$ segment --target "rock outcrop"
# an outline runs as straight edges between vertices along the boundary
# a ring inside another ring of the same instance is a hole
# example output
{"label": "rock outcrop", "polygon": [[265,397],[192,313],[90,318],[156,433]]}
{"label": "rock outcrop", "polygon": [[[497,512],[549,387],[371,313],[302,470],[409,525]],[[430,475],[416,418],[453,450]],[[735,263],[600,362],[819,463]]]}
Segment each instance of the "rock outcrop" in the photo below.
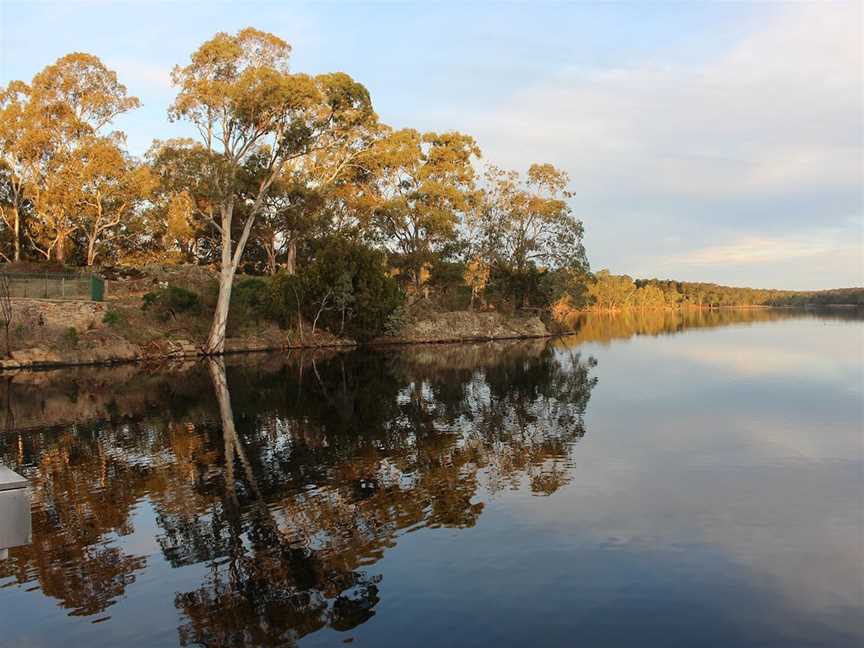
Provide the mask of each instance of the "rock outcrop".
{"label": "rock outcrop", "polygon": [[509,317],[497,312],[454,311],[430,314],[406,326],[396,340],[406,342],[441,342],[467,340],[482,340],[541,337],[549,336],[549,332],[539,317],[533,316]]}

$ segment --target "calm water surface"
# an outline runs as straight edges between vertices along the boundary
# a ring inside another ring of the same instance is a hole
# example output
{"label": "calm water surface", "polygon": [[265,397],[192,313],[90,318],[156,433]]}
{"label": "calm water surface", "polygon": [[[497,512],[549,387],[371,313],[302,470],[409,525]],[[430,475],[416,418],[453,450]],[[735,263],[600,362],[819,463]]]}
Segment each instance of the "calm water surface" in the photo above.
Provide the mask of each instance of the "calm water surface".
{"label": "calm water surface", "polygon": [[758,311],[586,318],[577,335],[552,341],[434,346],[336,354],[255,356],[148,372],[132,367],[19,374],[0,385],[0,461],[31,480],[33,543],[0,560],[0,646],[23,646],[363,646],[861,646],[864,642],[864,410],[864,321],[858,312],[824,314]]}

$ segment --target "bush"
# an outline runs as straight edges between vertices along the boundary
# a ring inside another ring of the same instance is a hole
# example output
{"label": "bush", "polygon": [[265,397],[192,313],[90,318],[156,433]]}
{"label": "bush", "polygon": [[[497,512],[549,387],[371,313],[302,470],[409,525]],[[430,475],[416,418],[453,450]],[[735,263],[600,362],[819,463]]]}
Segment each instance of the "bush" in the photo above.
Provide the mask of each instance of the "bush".
{"label": "bush", "polygon": [[383,333],[388,336],[394,337],[400,335],[410,321],[410,316],[408,310],[404,304],[399,304],[390,314],[387,318],[384,328]]}
{"label": "bush", "polygon": [[163,321],[180,313],[192,313],[199,312],[201,304],[197,294],[179,286],[169,285],[147,293],[143,297],[142,309],[151,312]]}
{"label": "bush", "polygon": [[247,278],[240,281],[233,287],[231,303],[231,313],[229,317],[229,322],[241,326],[246,323],[252,322],[256,323],[272,317],[271,298],[271,287],[267,280],[259,278]]}
{"label": "bush", "polygon": [[73,350],[78,348],[79,340],[79,335],[77,329],[74,327],[69,327],[60,335],[60,347],[65,350]]}
{"label": "bush", "polygon": [[339,238],[333,238],[317,242],[312,248],[311,257],[300,264],[301,272],[296,275],[279,274],[272,279],[269,300],[270,311],[282,324],[292,325],[296,322],[298,311],[307,322],[314,322],[336,334],[347,334],[361,340],[384,334],[388,326],[388,320],[396,309],[402,305],[404,297],[395,280],[387,274],[383,254],[362,244]]}
{"label": "bush", "polygon": [[113,327],[117,326],[122,323],[124,319],[122,314],[118,311],[114,310],[109,310],[105,312],[103,317],[102,322],[107,325]]}
{"label": "bush", "polygon": [[431,267],[428,283],[434,290],[435,300],[440,308],[444,310],[464,310],[469,308],[471,304],[472,288],[465,282],[466,264],[459,262],[454,262],[442,260],[437,260]]}

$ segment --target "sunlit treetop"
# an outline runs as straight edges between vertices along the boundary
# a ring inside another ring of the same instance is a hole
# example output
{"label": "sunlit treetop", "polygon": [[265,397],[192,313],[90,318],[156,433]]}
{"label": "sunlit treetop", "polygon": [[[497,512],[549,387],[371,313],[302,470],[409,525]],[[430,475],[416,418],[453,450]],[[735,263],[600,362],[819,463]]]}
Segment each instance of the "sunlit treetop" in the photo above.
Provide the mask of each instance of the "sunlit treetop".
{"label": "sunlit treetop", "polygon": [[139,98],[128,95],[126,87],[118,81],[116,73],[108,68],[94,55],[77,52],[62,57],[35,76],[31,88],[32,98],[47,117],[66,123],[71,127],[88,134],[97,132],[119,115],[140,105]]}
{"label": "sunlit treetop", "polygon": [[368,91],[343,72],[316,76],[289,73],[290,45],[274,35],[247,27],[234,35],[219,33],[193,53],[189,65],[175,67],[171,77],[179,92],[168,113],[171,119],[188,119],[197,127],[208,147],[221,142],[224,154],[238,161],[254,151],[256,147],[269,142],[271,155],[276,158],[307,152],[326,133],[340,127],[347,127],[375,118]]}

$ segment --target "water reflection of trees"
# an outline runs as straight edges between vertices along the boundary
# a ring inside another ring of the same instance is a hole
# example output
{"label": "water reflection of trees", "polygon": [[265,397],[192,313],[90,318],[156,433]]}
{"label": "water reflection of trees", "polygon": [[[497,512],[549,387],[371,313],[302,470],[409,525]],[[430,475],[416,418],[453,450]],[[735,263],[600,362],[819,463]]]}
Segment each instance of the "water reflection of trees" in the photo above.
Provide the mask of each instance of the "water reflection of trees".
{"label": "water reflection of trees", "polygon": [[127,553],[120,538],[133,530],[132,514],[145,499],[153,509],[163,556],[174,567],[206,563],[208,577],[174,599],[182,616],[181,643],[223,646],[284,645],[325,626],[345,631],[374,615],[380,583],[367,569],[406,531],[420,527],[471,527],[483,512],[483,495],[525,483],[537,494],[550,494],[567,481],[573,442],[584,436],[583,416],[594,382],[589,373],[593,362],[536,343],[422,348],[401,353],[357,353],[327,358],[309,356],[279,365],[199,366],[149,391],[144,411],[125,410],[116,401],[109,416],[88,424],[0,435],[0,457],[30,478],[34,486],[33,545],[13,550],[9,562],[0,565],[0,577],[38,583],[42,590],[75,614],[102,615],[147,568],[147,558]]}
{"label": "water reflection of trees", "polygon": [[586,342],[608,343],[616,339],[625,339],[640,335],[660,335],[673,334],[692,328],[708,328],[806,318],[849,320],[861,320],[864,315],[864,311],[856,308],[816,309],[772,308],[755,307],[751,308],[730,308],[708,309],[692,308],[670,309],[634,309],[613,313],[580,313],[568,324],[571,333],[559,339],[559,346],[573,347]]}

